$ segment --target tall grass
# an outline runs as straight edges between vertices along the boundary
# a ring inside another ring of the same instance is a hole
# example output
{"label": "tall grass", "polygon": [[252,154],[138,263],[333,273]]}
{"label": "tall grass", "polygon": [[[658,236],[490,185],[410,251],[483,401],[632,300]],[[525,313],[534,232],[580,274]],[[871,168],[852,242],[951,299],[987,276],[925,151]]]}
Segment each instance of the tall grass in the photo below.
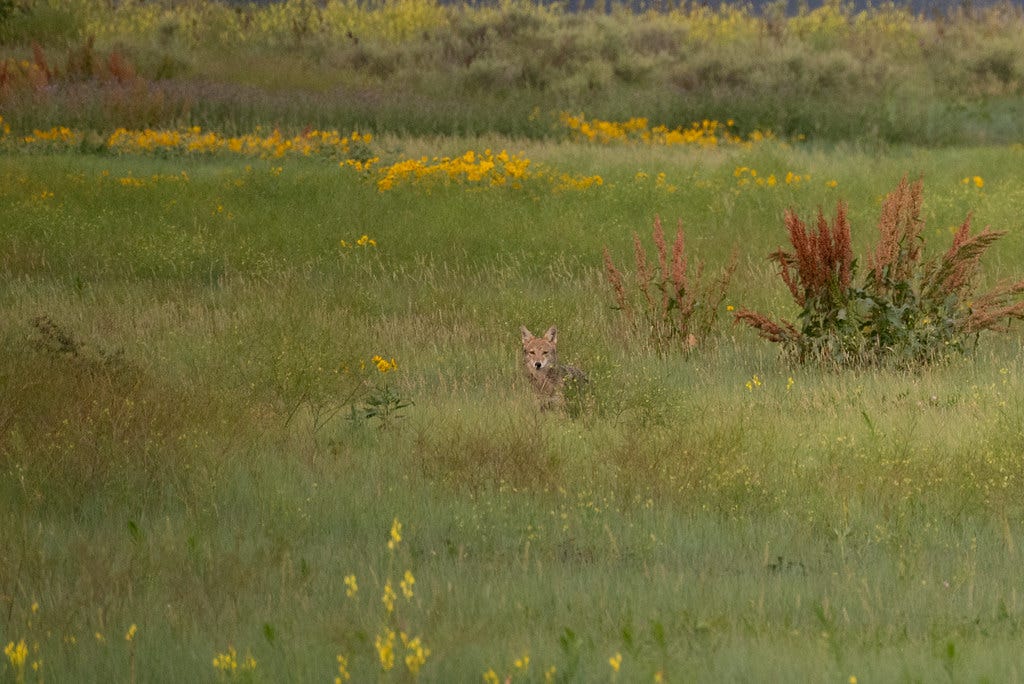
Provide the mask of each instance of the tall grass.
{"label": "tall grass", "polygon": [[[354,682],[382,675],[375,639],[390,628],[420,637],[431,652],[419,675],[430,681],[475,681],[491,670],[501,679],[590,681],[617,677],[627,680],[831,679],[1014,679],[1020,671],[1019,639],[1024,612],[1019,581],[1024,420],[1018,401],[1024,368],[1019,331],[983,339],[976,353],[917,373],[866,369],[839,373],[790,366],[750,331],[723,323],[699,354],[665,356],[643,340],[621,341],[601,269],[604,244],[619,265],[631,263],[630,233],[648,230],[652,214],[684,218],[688,246],[710,263],[724,264],[738,242],[741,259],[724,305],[780,311],[785,293],[761,287],[774,276],[762,257],[778,247],[781,216],[848,199],[854,239],[876,220],[882,195],[906,172],[925,174],[930,192],[921,208],[930,231],[947,234],[971,210],[977,224],[1012,228],[985,260],[992,279],[1019,273],[1020,152],[1009,148],[829,153],[779,144],[702,151],[522,142],[524,156],[574,174],[602,173],[605,183],[577,191],[408,184],[386,191],[332,163],[298,158],[266,161],[41,153],[0,157],[0,342],[0,520],[0,643],[27,641],[27,676],[34,661],[48,680],[129,678],[214,680],[216,654],[252,655],[257,681],[333,679],[341,653]],[[518,326],[559,325],[561,357],[588,370],[594,394],[580,418],[537,414],[517,368]],[[413,406],[388,429],[345,417],[348,398],[378,381],[372,355],[398,361],[386,378]],[[381,141],[398,159],[432,146],[447,155],[488,140],[395,138]],[[407,677],[406,648],[396,636],[396,664],[383,678]],[[391,614],[380,601],[388,579],[399,596]],[[416,577],[409,600],[397,587],[407,569]],[[387,548],[393,519],[402,523],[401,543]],[[366,234],[377,246],[351,247]],[[349,574],[360,588],[346,596]]]}

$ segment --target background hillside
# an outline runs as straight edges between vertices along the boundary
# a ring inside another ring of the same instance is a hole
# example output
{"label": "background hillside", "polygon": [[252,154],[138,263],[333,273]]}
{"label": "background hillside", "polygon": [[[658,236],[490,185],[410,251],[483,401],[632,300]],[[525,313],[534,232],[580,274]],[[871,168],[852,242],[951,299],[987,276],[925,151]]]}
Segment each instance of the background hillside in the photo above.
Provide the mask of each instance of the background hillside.
{"label": "background hillside", "polygon": [[389,130],[420,134],[498,134],[546,138],[559,111],[572,111],[614,121],[640,115],[671,127],[705,119],[734,120],[739,131],[770,130],[781,136],[829,140],[861,139],[920,144],[1013,142],[1024,137],[1024,20],[1020,5],[958,6],[943,13],[921,14],[902,5],[865,9],[831,3],[811,9],[776,4],[755,9],[735,5],[695,6],[637,13],[618,3],[608,11],[571,11],[519,1],[493,6],[441,5],[425,0],[399,0],[376,7],[352,2],[298,0],[266,5],[213,2],[127,3],[113,7],[98,0],[21,0],[0,5],[0,108],[14,129],[63,124],[106,132],[118,127],[199,125],[237,132],[263,126]]}

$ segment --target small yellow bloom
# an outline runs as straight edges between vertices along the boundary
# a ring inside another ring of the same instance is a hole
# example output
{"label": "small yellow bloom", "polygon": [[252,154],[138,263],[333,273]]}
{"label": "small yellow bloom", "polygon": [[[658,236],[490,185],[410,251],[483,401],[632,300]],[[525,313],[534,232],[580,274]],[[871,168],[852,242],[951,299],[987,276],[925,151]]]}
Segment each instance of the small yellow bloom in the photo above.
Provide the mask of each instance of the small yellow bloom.
{"label": "small yellow bloom", "polygon": [[518,658],[514,661],[514,665],[516,669],[524,671],[528,669],[530,660],[528,654],[524,654],[522,657]]}
{"label": "small yellow bloom", "polygon": [[334,678],[335,684],[341,684],[351,679],[351,676],[348,670],[348,658],[340,654],[337,655],[338,669],[338,676]]}
{"label": "small yellow bloom", "polygon": [[482,677],[485,684],[499,684],[500,680],[498,676],[495,671],[491,668],[484,672]]}
{"label": "small yellow bloom", "polygon": [[622,655],[618,651],[614,656],[610,657],[608,661],[612,669],[615,673],[619,672],[622,660]]}
{"label": "small yellow bloom", "polygon": [[390,579],[388,579],[385,585],[383,594],[381,600],[385,608],[386,612],[390,614],[394,611],[394,606],[397,596],[394,591]]}
{"label": "small yellow bloom", "polygon": [[129,642],[132,641],[137,631],[137,625],[133,622],[128,629],[125,635],[125,640]]}
{"label": "small yellow bloom", "polygon": [[400,635],[404,646],[407,648],[408,652],[405,658],[405,664],[410,673],[413,677],[417,677],[421,668],[425,663],[431,652],[430,649],[425,647],[418,636],[411,639],[403,631]]}
{"label": "small yellow bloom", "polygon": [[732,305],[727,305],[726,308],[726,310],[730,312],[734,311],[735,307]]}
{"label": "small yellow bloom", "polygon": [[344,583],[346,586],[346,596],[350,598],[355,597],[358,591],[358,586],[355,574],[351,574],[344,577]]}
{"label": "small yellow bloom", "polygon": [[406,570],[403,580],[400,583],[400,587],[404,596],[408,601],[414,596],[413,586],[415,583],[415,579],[410,570]]}
{"label": "small yellow bloom", "polygon": [[27,643],[22,638],[17,644],[10,642],[5,648],[4,652],[13,667],[20,670],[24,666],[28,653]]}
{"label": "small yellow bloom", "polygon": [[233,646],[229,646],[228,651],[224,653],[215,654],[212,663],[214,668],[222,672],[232,672],[236,671],[238,667],[237,658],[237,651]]}
{"label": "small yellow bloom", "polygon": [[383,671],[390,671],[394,665],[394,647],[396,635],[394,631],[385,628],[384,632],[375,638],[375,647],[377,651],[381,667]]}
{"label": "small yellow bloom", "polygon": [[393,357],[389,361],[379,355],[375,355],[370,361],[375,364],[379,372],[383,374],[392,371],[397,370],[397,363]]}
{"label": "small yellow bloom", "polygon": [[[401,535],[402,525],[397,518],[394,518],[390,533],[390,538],[387,545],[389,550],[394,550],[401,541],[402,539]],[[385,370],[380,372],[386,372]]]}

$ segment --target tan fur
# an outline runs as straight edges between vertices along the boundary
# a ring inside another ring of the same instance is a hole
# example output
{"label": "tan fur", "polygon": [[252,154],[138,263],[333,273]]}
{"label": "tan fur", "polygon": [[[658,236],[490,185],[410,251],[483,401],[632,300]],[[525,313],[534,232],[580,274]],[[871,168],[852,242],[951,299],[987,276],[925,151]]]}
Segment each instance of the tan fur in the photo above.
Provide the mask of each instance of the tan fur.
{"label": "tan fur", "polygon": [[553,325],[540,337],[534,336],[525,326],[521,326],[523,350],[523,371],[530,382],[542,410],[562,407],[564,403],[564,392],[566,381],[586,381],[585,373],[572,366],[559,364],[557,353],[557,328]]}

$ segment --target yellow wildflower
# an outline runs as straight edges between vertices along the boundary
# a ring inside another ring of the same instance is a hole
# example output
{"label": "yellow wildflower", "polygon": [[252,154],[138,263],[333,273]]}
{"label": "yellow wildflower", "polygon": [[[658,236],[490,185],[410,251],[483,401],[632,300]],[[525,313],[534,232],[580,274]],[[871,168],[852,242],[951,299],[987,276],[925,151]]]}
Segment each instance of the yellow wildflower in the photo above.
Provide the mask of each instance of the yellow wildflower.
{"label": "yellow wildflower", "polygon": [[422,644],[420,637],[415,637],[410,639],[403,631],[400,636],[403,643],[408,651],[405,657],[405,663],[408,670],[413,677],[417,677],[421,668],[425,663],[431,652],[431,651]]}
{"label": "yellow wildflower", "polygon": [[334,684],[341,684],[351,679],[351,676],[348,670],[348,658],[340,654],[337,655],[338,669],[338,676],[335,677]]}
{"label": "yellow wildflower", "polygon": [[[397,363],[393,357],[389,360],[386,359],[379,355],[375,355],[370,361],[376,365],[378,371],[383,374],[392,371],[397,370]],[[398,528],[400,534],[401,525],[399,523]],[[392,529],[392,534],[394,537],[394,526]],[[389,548],[393,548],[392,547],[389,542]],[[399,538],[396,542],[401,540]]]}
{"label": "yellow wildflower", "polygon": [[137,631],[137,625],[133,622],[128,629],[125,635],[125,640],[131,643]]}
{"label": "yellow wildflower", "polygon": [[385,608],[386,612],[390,614],[394,611],[394,605],[397,597],[392,586],[390,578],[385,585],[381,600]]}
{"label": "yellow wildflower", "polygon": [[383,671],[390,671],[394,665],[394,646],[396,634],[393,630],[385,628],[384,632],[375,638],[375,647],[377,651],[381,667]]}
{"label": "yellow wildflower", "polygon": [[27,643],[22,638],[17,644],[10,642],[5,648],[4,652],[13,667],[20,670],[24,666],[28,653]]}
{"label": "yellow wildflower", "polygon": [[389,550],[394,550],[402,540],[401,533],[402,529],[402,525],[397,518],[394,518],[390,533],[390,538],[387,545]]}
{"label": "yellow wildflower", "polygon": [[344,583],[346,586],[346,596],[350,598],[355,597],[358,591],[358,586],[355,574],[351,574],[344,577]]}
{"label": "yellow wildflower", "polygon": [[622,660],[622,656],[620,652],[616,652],[614,656],[610,657],[608,661],[610,666],[615,673],[619,672]]}
{"label": "yellow wildflower", "polygon": [[414,596],[413,586],[415,583],[415,579],[410,570],[406,570],[403,580],[400,583],[400,587],[404,596],[408,601]]}
{"label": "yellow wildflower", "polygon": [[224,653],[215,654],[212,663],[215,669],[225,673],[235,672],[238,668],[237,657],[237,651],[233,646],[229,646],[228,651]]}

